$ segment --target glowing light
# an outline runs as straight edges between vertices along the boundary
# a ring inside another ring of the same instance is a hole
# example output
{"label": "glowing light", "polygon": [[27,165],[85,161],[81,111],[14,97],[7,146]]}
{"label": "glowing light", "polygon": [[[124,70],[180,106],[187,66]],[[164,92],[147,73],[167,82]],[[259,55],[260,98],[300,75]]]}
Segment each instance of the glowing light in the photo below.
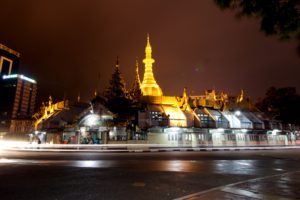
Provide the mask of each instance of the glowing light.
{"label": "glowing light", "polygon": [[275,135],[279,132],[281,132],[277,129],[273,129],[275,130],[272,130],[272,135]]}
{"label": "glowing light", "polygon": [[36,83],[37,82],[33,79],[27,77],[23,75],[19,75],[21,79],[28,81],[32,83]]}
{"label": "glowing light", "polygon": [[224,130],[225,129],[221,128],[216,129],[219,131],[217,132],[224,132]]}
{"label": "glowing light", "polygon": [[13,74],[9,75],[3,75],[3,79],[17,78],[19,76],[16,74]]}
{"label": "glowing light", "polygon": [[101,118],[104,119],[113,119],[113,117],[109,115],[102,115]]}
{"label": "glowing light", "polygon": [[1,158],[0,161],[0,163],[5,164],[16,163],[19,161],[12,159]]}
{"label": "glowing light", "polygon": [[36,83],[36,81],[35,80],[30,78],[23,75],[15,74],[12,74],[8,75],[3,75],[3,77],[1,78],[5,79],[20,78],[27,81],[32,83]]}
{"label": "glowing light", "polygon": [[229,112],[223,112],[223,114],[228,121],[229,121],[231,129],[232,128],[241,128],[241,123],[239,119],[233,114]]}
{"label": "glowing light", "polygon": [[246,133],[247,131],[247,129],[241,129],[241,132]]}
{"label": "glowing light", "polygon": [[241,114],[241,113],[238,109],[235,113],[236,116],[240,116]]}
{"label": "glowing light", "polygon": [[85,122],[84,124],[88,126],[94,126],[98,124],[100,119],[100,116],[95,114],[91,114],[89,115],[85,118]]}
{"label": "glowing light", "polygon": [[86,127],[80,127],[80,132],[85,132],[86,131]]}
{"label": "glowing light", "polygon": [[22,148],[26,147],[29,143],[28,142],[12,141],[0,141],[0,150],[3,149],[8,149],[17,147],[18,148]]}
{"label": "glowing light", "polygon": [[185,127],[187,126],[187,121],[186,117],[179,107],[167,106],[162,106],[166,114],[167,115],[169,116],[170,126]]}
{"label": "glowing light", "polygon": [[178,127],[171,127],[167,129],[172,132],[176,132],[180,130],[180,128]]}

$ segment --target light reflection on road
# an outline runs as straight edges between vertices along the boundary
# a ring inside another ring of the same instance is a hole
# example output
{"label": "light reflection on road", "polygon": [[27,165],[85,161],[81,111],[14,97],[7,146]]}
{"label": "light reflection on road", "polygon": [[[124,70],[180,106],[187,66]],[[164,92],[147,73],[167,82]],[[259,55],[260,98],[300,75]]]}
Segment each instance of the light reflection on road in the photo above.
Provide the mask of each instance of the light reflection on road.
{"label": "light reflection on road", "polygon": [[126,160],[127,161],[121,160],[120,161],[114,160],[38,160],[16,159],[12,159],[0,158],[0,166],[3,165],[13,164],[22,165],[36,165],[59,166],[67,166],[71,167],[90,168],[125,168],[137,170],[140,169],[144,170],[157,171],[185,172],[198,172],[203,168],[201,162],[189,161],[174,160],[152,161],[148,161]]}
{"label": "light reflection on road", "polygon": [[217,160],[212,163],[212,167],[214,168],[214,172],[218,174],[232,174],[255,175],[257,172],[257,167],[255,166],[257,161],[255,160]]}
{"label": "light reflection on road", "polygon": [[234,161],[220,160],[210,162],[189,160],[159,160],[151,161],[129,160],[39,160],[17,159],[12,159],[0,158],[0,165],[10,165],[14,164],[21,165],[35,165],[58,166],[64,166],[86,168],[123,168],[135,170],[165,171],[174,172],[201,172],[205,173],[205,168],[211,168],[215,173],[220,174],[224,173],[235,174],[240,174],[255,175],[255,160],[238,160]]}

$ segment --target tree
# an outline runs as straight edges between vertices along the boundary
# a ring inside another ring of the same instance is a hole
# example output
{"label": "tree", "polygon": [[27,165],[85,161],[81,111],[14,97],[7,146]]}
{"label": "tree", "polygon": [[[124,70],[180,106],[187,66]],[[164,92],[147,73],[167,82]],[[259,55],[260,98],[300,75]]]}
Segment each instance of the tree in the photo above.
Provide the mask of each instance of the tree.
{"label": "tree", "polygon": [[113,73],[110,81],[109,84],[104,93],[105,105],[110,111],[117,115],[117,118],[121,120],[125,119],[130,116],[132,115],[131,102],[129,98],[127,98],[127,93],[125,87],[125,82],[120,71],[118,57],[117,60],[114,73]]}
{"label": "tree", "polygon": [[295,35],[299,42],[297,49],[299,57],[300,55],[300,0],[214,0],[221,9],[227,9],[238,10],[237,17],[247,16],[250,17],[255,17],[260,19],[260,29],[267,35],[278,35],[280,39],[285,40],[290,38]]}
{"label": "tree", "polygon": [[124,80],[121,74],[119,66],[119,60],[117,56],[117,60],[114,72],[110,80],[109,85],[106,89],[104,95],[105,98],[107,99],[122,98],[126,97],[125,81]]}
{"label": "tree", "polygon": [[285,123],[289,123],[298,124],[300,125],[300,97],[297,93],[295,88],[293,87],[278,88],[278,89],[274,87],[270,87],[267,91],[265,97],[256,104],[257,107],[262,111],[266,113],[268,113],[272,115],[277,119],[281,120]]}

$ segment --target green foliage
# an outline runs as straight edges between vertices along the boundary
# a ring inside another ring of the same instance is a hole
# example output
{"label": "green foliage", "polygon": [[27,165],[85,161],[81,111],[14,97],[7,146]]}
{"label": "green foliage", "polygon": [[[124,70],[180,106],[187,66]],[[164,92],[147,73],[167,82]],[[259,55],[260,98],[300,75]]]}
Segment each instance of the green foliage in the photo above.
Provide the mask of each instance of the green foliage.
{"label": "green foliage", "polygon": [[267,90],[265,97],[261,100],[255,105],[262,111],[271,114],[274,116],[278,116],[275,118],[284,121],[282,122],[289,123],[300,124],[300,97],[297,93],[295,87],[291,87],[279,88],[272,87]]}
{"label": "green foliage", "polygon": [[214,0],[221,9],[229,9],[238,10],[238,17],[244,16],[255,17],[260,19],[261,30],[267,35],[278,35],[280,39],[288,39],[292,36],[296,35],[299,42],[298,48],[297,49],[300,56],[300,0]]}

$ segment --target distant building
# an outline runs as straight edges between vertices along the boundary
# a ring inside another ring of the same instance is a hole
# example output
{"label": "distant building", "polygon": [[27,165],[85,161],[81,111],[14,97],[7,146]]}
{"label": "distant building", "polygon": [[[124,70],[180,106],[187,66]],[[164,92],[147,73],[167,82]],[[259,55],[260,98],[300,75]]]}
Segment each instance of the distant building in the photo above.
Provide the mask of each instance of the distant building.
{"label": "distant building", "polygon": [[18,73],[19,67],[20,53],[17,52],[11,49],[0,43],[0,73],[1,77],[4,75],[12,74],[16,74]]}
{"label": "distant building", "polygon": [[14,134],[15,133],[28,133],[33,130],[33,123],[32,116],[34,113],[35,104],[37,89],[36,81],[35,80],[18,73],[19,67],[19,60],[20,54],[17,52],[1,44],[0,45],[0,75],[1,73],[0,82],[0,136],[6,135],[8,133]]}

